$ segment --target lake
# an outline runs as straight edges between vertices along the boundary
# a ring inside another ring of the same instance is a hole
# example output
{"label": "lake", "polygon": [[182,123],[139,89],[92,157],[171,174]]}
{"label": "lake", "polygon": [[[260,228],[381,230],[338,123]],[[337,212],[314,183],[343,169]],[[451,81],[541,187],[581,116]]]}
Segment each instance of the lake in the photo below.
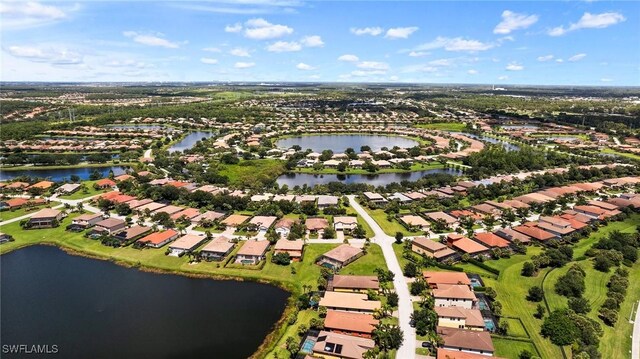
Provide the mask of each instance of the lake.
{"label": "lake", "polygon": [[77,175],[83,180],[88,180],[92,173],[96,170],[104,177],[108,176],[110,170],[113,170],[115,176],[117,176],[125,173],[126,168],[118,166],[108,166],[106,167],[94,167],[76,168],[54,169],[38,169],[35,166],[34,169],[14,171],[0,171],[0,180],[9,180],[18,177],[24,176],[48,178],[56,182],[61,181],[65,179],[69,180],[71,175]]}
{"label": "lake", "polygon": [[477,135],[469,133],[457,133],[480,141],[482,141],[487,142],[493,144],[500,144],[508,151],[519,151],[520,147],[509,142],[491,137],[482,135]]}
{"label": "lake", "polygon": [[[288,293],[276,287],[259,283],[189,278],[184,276],[149,273],[116,265],[110,262],[69,255],[56,247],[44,246],[32,246],[1,256],[1,308],[0,317],[2,344],[40,344],[57,345],[60,358],[245,358],[254,353],[284,311]],[[12,356],[3,353],[3,358]]]}
{"label": "lake", "polygon": [[386,147],[390,149],[395,146],[403,148],[411,148],[420,144],[416,141],[405,137],[367,134],[346,134],[342,135],[336,134],[320,134],[318,135],[309,135],[284,138],[276,142],[276,146],[282,148],[289,148],[295,145],[301,146],[302,150],[311,149],[315,152],[320,152],[324,150],[331,150],[335,153],[343,153],[348,148],[353,148],[356,152],[360,152],[360,148],[365,145],[370,147],[372,151],[379,151],[382,147]]}
{"label": "lake", "polygon": [[185,137],[180,141],[172,146],[168,150],[169,152],[182,151],[190,148],[194,146],[196,142],[205,138],[209,138],[215,136],[216,134],[215,132],[201,131],[197,131],[195,132],[191,132]]}
{"label": "lake", "polygon": [[458,176],[462,174],[461,171],[452,169],[433,169],[429,170],[403,173],[358,174],[352,174],[348,175],[342,174],[327,174],[319,175],[303,173],[290,173],[279,176],[277,182],[279,186],[286,185],[291,188],[297,185],[302,187],[305,183],[310,187],[321,184],[326,184],[332,182],[342,182],[347,184],[354,183],[364,183],[376,186],[383,186],[394,182],[409,181],[415,181],[429,174],[446,173]]}
{"label": "lake", "polygon": [[123,124],[119,125],[105,125],[105,127],[108,127],[120,129],[134,129],[153,130],[161,130],[167,128],[166,126],[160,125],[135,124]]}

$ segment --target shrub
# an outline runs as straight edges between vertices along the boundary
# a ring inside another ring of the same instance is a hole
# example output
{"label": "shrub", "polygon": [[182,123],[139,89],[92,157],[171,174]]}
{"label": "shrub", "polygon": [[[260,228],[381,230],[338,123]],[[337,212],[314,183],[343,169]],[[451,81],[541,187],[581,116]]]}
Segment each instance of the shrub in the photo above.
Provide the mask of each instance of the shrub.
{"label": "shrub", "polygon": [[533,302],[541,302],[544,298],[544,292],[542,288],[538,286],[534,286],[529,289],[526,299]]}

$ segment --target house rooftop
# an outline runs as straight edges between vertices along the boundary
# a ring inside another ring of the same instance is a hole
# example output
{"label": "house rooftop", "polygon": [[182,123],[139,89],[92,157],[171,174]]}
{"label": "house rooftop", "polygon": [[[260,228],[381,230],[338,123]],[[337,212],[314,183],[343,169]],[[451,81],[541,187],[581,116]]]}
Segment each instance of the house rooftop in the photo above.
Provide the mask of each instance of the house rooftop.
{"label": "house rooftop", "polygon": [[371,333],[379,322],[371,314],[346,312],[340,311],[328,310],[324,322],[324,327],[329,330],[335,330],[362,333]]}
{"label": "house rooftop", "polygon": [[471,281],[465,272],[455,272],[433,271],[424,271],[423,275],[425,279],[430,286],[449,285],[471,285]]}
{"label": "house rooftop", "polygon": [[373,311],[381,307],[381,302],[379,301],[368,300],[367,295],[362,293],[354,293],[338,292],[326,291],[322,299],[320,300],[319,305],[331,308],[339,308],[357,310]]}
{"label": "house rooftop", "polygon": [[334,275],[332,280],[332,284],[334,288],[356,289],[374,289],[376,290],[380,288],[379,280],[377,276],[369,276],[347,275]]}
{"label": "house rooftop", "polygon": [[347,244],[343,244],[323,254],[326,257],[335,260],[342,263],[346,262],[350,259],[362,253],[361,249],[351,246]]}
{"label": "house rooftop", "polygon": [[238,251],[236,255],[253,256],[263,256],[266,251],[270,243],[269,241],[263,240],[264,241],[247,240]]}
{"label": "house rooftop", "polygon": [[442,337],[445,347],[451,347],[491,353],[495,351],[492,341],[491,336],[489,332],[481,331],[467,330],[443,327],[437,327],[436,332]]}

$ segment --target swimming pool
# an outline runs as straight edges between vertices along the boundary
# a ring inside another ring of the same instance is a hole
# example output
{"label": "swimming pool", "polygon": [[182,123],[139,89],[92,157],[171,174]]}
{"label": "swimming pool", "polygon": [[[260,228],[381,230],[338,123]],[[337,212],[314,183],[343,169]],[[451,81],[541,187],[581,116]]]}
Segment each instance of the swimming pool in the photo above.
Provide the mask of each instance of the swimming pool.
{"label": "swimming pool", "polygon": [[485,327],[488,330],[492,332],[495,330],[495,324],[493,320],[491,319],[484,319]]}
{"label": "swimming pool", "polygon": [[311,353],[315,344],[316,340],[316,338],[313,338],[307,337],[303,343],[300,350],[301,353]]}

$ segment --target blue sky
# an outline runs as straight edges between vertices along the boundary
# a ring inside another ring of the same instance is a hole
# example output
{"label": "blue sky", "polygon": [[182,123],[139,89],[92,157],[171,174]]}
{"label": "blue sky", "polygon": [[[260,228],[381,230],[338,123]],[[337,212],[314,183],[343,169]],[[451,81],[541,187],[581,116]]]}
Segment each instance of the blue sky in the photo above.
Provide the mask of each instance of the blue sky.
{"label": "blue sky", "polygon": [[369,1],[231,0],[201,2],[118,1],[114,2],[48,2],[4,1],[0,4],[1,25],[1,81],[306,81],[464,83],[566,85],[640,85],[640,3],[633,1],[519,1],[515,2],[409,1],[395,2]]}

